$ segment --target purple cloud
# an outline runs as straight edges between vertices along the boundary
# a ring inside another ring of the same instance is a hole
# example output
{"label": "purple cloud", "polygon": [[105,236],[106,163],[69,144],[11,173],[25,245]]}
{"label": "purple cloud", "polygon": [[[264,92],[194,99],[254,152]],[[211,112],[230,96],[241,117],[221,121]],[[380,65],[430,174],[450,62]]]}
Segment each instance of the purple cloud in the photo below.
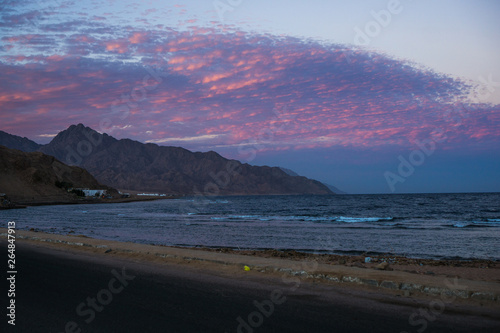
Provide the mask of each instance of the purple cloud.
{"label": "purple cloud", "polygon": [[[119,29],[100,20],[94,22],[76,21],[41,25],[39,34],[34,35],[10,33],[1,40],[12,47],[2,53],[0,66],[4,79],[0,85],[1,128],[31,137],[64,129],[70,124],[80,122],[120,137],[132,137],[143,141],[182,145],[193,149],[238,146],[262,136],[262,129],[274,131],[260,148],[274,150],[340,146],[349,147],[411,146],[438,130],[447,136],[447,146],[458,147],[483,141],[498,145],[500,135],[499,106],[473,104],[467,99],[474,87],[466,82],[425,69],[408,62],[339,45],[327,45],[295,38],[253,34],[240,31],[222,31],[205,27],[194,27],[184,31],[168,28],[143,30],[131,27]],[[41,123],[50,124],[48,128],[40,128]]]}

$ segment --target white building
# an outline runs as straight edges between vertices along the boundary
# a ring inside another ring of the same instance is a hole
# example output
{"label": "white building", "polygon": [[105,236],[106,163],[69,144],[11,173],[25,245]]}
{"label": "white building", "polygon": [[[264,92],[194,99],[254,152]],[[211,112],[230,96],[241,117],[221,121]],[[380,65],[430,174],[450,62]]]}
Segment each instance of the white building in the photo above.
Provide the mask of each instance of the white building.
{"label": "white building", "polygon": [[107,190],[97,189],[89,190],[91,189],[78,189],[82,191],[83,191],[86,197],[90,197],[97,196],[107,195]]}

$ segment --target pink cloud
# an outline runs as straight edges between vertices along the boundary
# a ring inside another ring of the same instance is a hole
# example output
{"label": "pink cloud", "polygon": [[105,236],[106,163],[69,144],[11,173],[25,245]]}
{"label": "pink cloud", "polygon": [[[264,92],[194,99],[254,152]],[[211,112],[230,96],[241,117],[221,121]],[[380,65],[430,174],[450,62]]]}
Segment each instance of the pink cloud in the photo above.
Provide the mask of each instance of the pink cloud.
{"label": "pink cloud", "polygon": [[147,40],[147,34],[138,32],[135,32],[129,39],[130,43],[133,44],[137,44],[142,43]]}
{"label": "pink cloud", "polygon": [[[487,140],[500,141],[500,109],[496,106],[467,104],[467,117],[461,117],[459,111],[462,105],[455,102],[468,94],[470,88],[463,82],[428,71],[420,70],[386,56],[352,51],[347,62],[344,50],[338,47],[304,42],[294,38],[254,35],[239,31],[224,33],[203,26],[185,31],[165,30],[130,30],[116,33],[113,37],[97,37],[80,33],[69,34],[64,41],[68,53],[27,55],[23,54],[4,56],[5,63],[0,65],[5,80],[0,89],[0,122],[6,126],[32,129],[30,117],[18,118],[18,114],[32,115],[41,123],[52,124],[54,131],[63,128],[75,121],[83,122],[98,129],[101,120],[109,117],[122,137],[132,133],[136,138],[159,139],[163,136],[174,137],[211,135],[203,145],[236,145],[262,137],[268,130],[273,132],[273,143],[260,148],[277,150],[311,147],[377,147],[387,145],[412,146],[416,140],[428,137],[437,127],[447,133],[449,144],[459,147],[470,140]],[[41,35],[20,35],[2,38],[18,48],[38,43],[55,47],[58,39]],[[161,84],[151,75],[151,69],[162,73]],[[99,61],[87,56],[85,52],[103,58]],[[140,63],[130,61],[132,56],[142,59]],[[285,109],[282,114],[272,111]],[[134,124],[133,132],[127,125]],[[16,82],[15,86],[4,82]]]}
{"label": "pink cloud", "polygon": [[128,46],[126,42],[122,41],[113,41],[109,42],[106,42],[105,45],[107,51],[116,52],[120,53],[121,54],[126,53],[128,50]]}

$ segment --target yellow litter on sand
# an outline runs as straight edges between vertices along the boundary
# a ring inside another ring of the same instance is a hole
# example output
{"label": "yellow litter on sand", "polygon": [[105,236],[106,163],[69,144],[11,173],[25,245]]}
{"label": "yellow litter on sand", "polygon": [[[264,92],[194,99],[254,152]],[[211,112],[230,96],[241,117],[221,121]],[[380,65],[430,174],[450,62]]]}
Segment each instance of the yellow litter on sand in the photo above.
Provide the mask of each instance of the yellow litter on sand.
{"label": "yellow litter on sand", "polygon": [[244,268],[245,271],[250,271],[250,267],[249,267],[245,265]]}

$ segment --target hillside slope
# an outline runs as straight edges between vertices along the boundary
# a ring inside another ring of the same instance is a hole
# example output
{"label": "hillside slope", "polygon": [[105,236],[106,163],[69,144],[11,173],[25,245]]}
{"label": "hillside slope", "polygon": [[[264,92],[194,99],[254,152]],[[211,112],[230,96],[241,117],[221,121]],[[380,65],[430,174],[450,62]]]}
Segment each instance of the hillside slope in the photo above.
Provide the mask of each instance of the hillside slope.
{"label": "hillside slope", "polygon": [[11,201],[19,203],[69,202],[73,202],[76,198],[74,194],[68,193],[60,183],[70,184],[76,188],[107,189],[111,193],[117,195],[116,191],[106,186],[100,185],[90,173],[83,169],[78,167],[65,165],[52,156],[37,152],[28,153],[0,146],[0,193],[4,193]]}

